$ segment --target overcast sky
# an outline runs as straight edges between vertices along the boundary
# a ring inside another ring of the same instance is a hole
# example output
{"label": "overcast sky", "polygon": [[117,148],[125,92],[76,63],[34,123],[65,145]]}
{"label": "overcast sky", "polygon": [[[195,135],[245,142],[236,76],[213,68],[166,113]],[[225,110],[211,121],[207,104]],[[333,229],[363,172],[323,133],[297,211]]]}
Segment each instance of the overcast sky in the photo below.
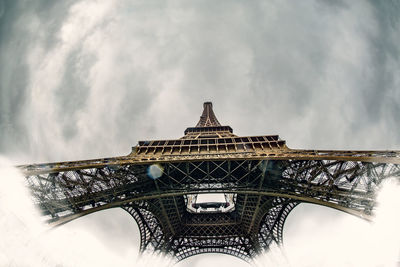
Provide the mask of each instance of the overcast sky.
{"label": "overcast sky", "polygon": [[[128,154],[138,140],[149,139],[180,138],[185,128],[196,124],[202,111],[203,101],[212,101],[218,120],[224,125],[230,125],[238,135],[279,134],[291,148],[346,149],[400,149],[399,119],[400,103],[400,1],[311,1],[210,1],[154,1],[96,1],[0,0],[0,153],[15,164],[84,159]],[[102,215],[104,219],[93,228],[105,229],[119,223],[109,217],[126,215]],[[317,209],[309,209],[306,216],[323,212]],[[128,246],[130,239],[115,246]],[[99,216],[91,221],[100,221]]]}

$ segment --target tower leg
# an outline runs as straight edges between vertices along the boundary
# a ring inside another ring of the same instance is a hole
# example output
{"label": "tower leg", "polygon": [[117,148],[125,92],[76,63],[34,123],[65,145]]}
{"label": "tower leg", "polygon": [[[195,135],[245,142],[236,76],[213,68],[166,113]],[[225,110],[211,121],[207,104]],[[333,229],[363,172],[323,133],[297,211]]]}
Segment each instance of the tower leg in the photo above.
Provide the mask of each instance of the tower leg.
{"label": "tower leg", "polygon": [[285,221],[291,210],[298,205],[298,202],[294,202],[284,198],[277,197],[273,199],[273,207],[268,210],[261,221],[259,228],[258,239],[261,251],[262,252],[268,251],[273,245],[281,246],[283,243],[283,229]]}
{"label": "tower leg", "polygon": [[166,244],[163,231],[160,224],[155,216],[149,211],[144,208],[137,207],[129,203],[128,205],[121,207],[125,210],[134,218],[138,225],[140,233],[140,252],[143,253],[144,251],[152,253],[157,253],[163,251]]}

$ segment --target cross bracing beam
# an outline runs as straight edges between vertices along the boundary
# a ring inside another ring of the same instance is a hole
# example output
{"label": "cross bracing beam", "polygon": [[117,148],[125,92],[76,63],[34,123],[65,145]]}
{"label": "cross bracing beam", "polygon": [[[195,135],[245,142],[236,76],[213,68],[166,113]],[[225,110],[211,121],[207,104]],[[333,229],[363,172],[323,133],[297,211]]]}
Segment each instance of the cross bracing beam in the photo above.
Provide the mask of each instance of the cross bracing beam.
{"label": "cross bracing beam", "polygon": [[[366,215],[370,214],[373,204],[373,194],[382,179],[390,177],[400,177],[399,165],[394,164],[312,160],[308,161],[269,161],[269,165],[274,164],[279,167],[272,167],[267,178],[259,189],[261,173],[260,167],[263,161],[243,160],[245,161],[230,161],[229,165],[226,161],[206,162],[189,162],[169,163],[164,165],[164,175],[157,181],[164,194],[170,193],[180,195],[196,192],[238,192],[253,191],[271,194],[280,194],[290,196],[295,199],[313,199],[327,203],[364,212]],[[120,201],[124,201],[135,198],[157,196],[161,195],[155,187],[155,181],[147,177],[146,170],[149,165],[127,165],[117,168],[105,167],[99,170],[95,168],[47,174],[31,175],[27,177],[34,196],[44,213],[61,218],[60,213],[78,213],[84,210]],[[201,177],[208,174],[207,184],[203,183]]]}

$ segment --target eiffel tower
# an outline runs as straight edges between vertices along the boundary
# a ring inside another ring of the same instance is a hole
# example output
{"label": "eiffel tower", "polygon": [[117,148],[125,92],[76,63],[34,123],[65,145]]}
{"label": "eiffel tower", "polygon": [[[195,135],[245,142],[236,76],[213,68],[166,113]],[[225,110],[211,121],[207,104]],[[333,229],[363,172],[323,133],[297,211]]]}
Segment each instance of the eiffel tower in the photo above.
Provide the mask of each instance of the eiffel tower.
{"label": "eiffel tower", "polygon": [[187,128],[181,139],[139,141],[130,154],[126,156],[79,161],[38,164],[19,166],[25,175],[37,206],[47,218],[50,225],[57,226],[94,212],[117,207],[124,209],[136,220],[140,231],[140,252],[165,253],[177,261],[202,253],[223,253],[235,256],[249,262],[261,253],[282,244],[282,233],[285,220],[292,209],[300,203],[310,203],[333,208],[370,221],[373,214],[375,194],[382,180],[391,177],[400,178],[400,151],[346,151],[290,149],[278,135],[237,137],[230,126],[222,126],[214,115],[212,102],[206,102],[200,119],[196,126]]}

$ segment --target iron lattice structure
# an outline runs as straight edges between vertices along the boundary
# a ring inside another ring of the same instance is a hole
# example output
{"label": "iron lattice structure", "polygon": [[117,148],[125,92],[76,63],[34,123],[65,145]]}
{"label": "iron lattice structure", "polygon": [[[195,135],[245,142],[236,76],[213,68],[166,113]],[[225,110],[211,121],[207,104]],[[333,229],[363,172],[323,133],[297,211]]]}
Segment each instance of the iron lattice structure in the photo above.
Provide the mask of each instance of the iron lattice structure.
{"label": "iron lattice structure", "polygon": [[[331,151],[290,149],[277,135],[237,137],[229,126],[221,126],[215,116],[210,102],[205,102],[204,110],[196,127],[186,128],[184,137],[174,140],[140,141],[127,156],[80,161],[18,166],[25,174],[36,203],[52,225],[60,225],[87,214],[110,208],[120,207],[129,212],[138,224],[141,236],[140,250],[166,253],[179,260],[201,253],[213,252],[229,254],[248,261],[275,245],[282,245],[282,232],[285,220],[292,209],[300,202],[313,203],[337,209],[369,220],[374,208],[374,195],[381,181],[389,177],[400,177],[400,151]],[[197,196],[210,193],[223,195],[227,201],[198,203]]]}

